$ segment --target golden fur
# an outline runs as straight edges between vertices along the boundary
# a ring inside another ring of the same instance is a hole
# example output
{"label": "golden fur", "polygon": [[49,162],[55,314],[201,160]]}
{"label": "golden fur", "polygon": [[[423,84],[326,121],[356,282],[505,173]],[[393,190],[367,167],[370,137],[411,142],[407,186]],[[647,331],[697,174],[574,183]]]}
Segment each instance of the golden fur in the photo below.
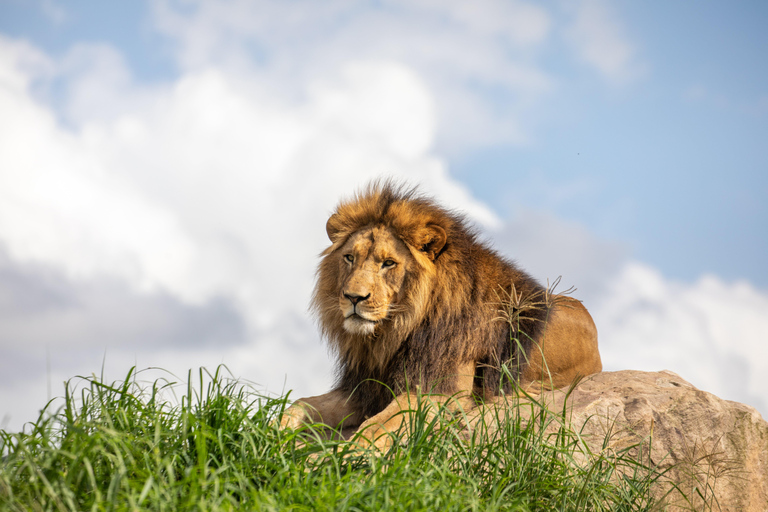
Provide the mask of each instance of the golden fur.
{"label": "golden fur", "polygon": [[429,199],[388,182],[376,183],[338,207],[325,226],[332,245],[323,252],[312,302],[322,331],[338,358],[338,381],[331,393],[299,400],[283,415],[282,427],[296,427],[305,421],[322,422],[331,426],[360,427],[363,438],[383,449],[389,442],[383,431],[395,429],[402,421],[402,412],[416,391],[436,397],[462,397],[464,405],[472,404],[468,397],[490,398],[517,385],[561,388],[582,376],[602,371],[595,327],[587,310],[577,300],[551,295],[531,277],[481,243],[461,216],[446,210]]}

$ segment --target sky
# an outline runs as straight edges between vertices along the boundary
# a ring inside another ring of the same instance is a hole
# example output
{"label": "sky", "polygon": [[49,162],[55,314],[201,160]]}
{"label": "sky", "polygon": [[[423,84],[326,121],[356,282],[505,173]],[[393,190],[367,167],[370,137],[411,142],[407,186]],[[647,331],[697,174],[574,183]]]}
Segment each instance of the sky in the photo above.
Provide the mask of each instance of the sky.
{"label": "sky", "polygon": [[318,254],[328,245],[323,225],[336,203],[376,177],[393,177],[415,185],[447,206],[465,212],[492,246],[546,284],[562,276],[561,290],[573,286],[596,320],[605,370],[670,370],[721,398],[748,403],[768,417],[768,271],[768,65],[768,3],[581,1],[566,2],[393,0],[377,1],[114,1],[0,0],[0,427],[18,431],[73,378],[95,374],[121,380],[135,364],[147,381],[161,375],[183,382],[190,371],[221,365],[265,393],[321,394],[333,384],[333,362],[308,311]]}

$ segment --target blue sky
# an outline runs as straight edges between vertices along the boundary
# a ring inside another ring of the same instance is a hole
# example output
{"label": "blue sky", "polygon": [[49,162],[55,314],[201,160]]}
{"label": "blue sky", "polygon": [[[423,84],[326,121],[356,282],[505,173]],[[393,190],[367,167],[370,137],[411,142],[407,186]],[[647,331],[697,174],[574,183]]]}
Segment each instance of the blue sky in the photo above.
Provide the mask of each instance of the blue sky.
{"label": "blue sky", "polygon": [[[768,318],[768,105],[768,7],[762,2],[510,2],[296,2],[231,0],[227,2],[73,2],[0,0],[0,104],[6,113],[0,127],[0,269],[0,318],[10,319],[0,335],[7,376],[0,383],[0,395],[25,379],[54,380],[94,372],[105,358],[119,375],[127,363],[184,368],[226,362],[238,373],[277,391],[281,385],[316,394],[329,382],[332,367],[306,312],[316,255],[325,244],[322,226],[335,201],[377,175],[392,175],[415,182],[451,206],[467,211],[501,250],[543,280],[559,276],[576,287],[597,320],[606,368],[672,369],[702,388],[768,410],[758,391],[768,385],[765,340]],[[280,271],[291,272],[293,287],[308,298],[300,304],[276,289]],[[260,237],[280,242],[293,256],[282,258],[263,249]],[[45,402],[45,389],[33,386],[24,403]],[[30,411],[16,404],[7,413],[13,426]],[[315,354],[297,369],[281,362],[299,354]],[[709,358],[691,364],[691,350]]]}
{"label": "blue sky", "polygon": [[[762,3],[668,2],[662,4],[620,2],[618,9],[647,71],[635,83],[622,87],[601,83],[592,75],[567,64],[560,68],[566,79],[538,133],[538,142],[531,148],[501,147],[467,157],[456,167],[457,174],[498,208],[505,208],[505,190],[512,188],[534,189],[539,195],[523,194],[531,207],[537,204],[584,223],[603,236],[627,241],[636,256],[669,274],[689,281],[708,271],[731,279],[744,278],[766,288],[768,279],[763,262],[768,258],[768,111],[768,67],[761,64],[768,55],[768,37],[763,29],[768,18],[768,6]],[[575,192],[562,200],[557,192],[548,196],[547,189],[569,188]],[[503,186],[490,185],[500,178]]]}

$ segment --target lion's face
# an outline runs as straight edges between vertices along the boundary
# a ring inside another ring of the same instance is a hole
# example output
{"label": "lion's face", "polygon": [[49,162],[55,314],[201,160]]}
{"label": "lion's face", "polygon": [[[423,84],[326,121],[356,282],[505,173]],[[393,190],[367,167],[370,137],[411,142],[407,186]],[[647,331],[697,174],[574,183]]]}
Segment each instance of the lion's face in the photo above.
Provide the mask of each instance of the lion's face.
{"label": "lion's face", "polygon": [[402,298],[404,282],[409,271],[414,264],[413,257],[406,244],[393,233],[389,227],[376,226],[362,229],[351,235],[338,252],[339,278],[340,282],[338,299],[341,312],[344,318],[343,328],[350,333],[361,335],[370,335],[374,333],[377,325],[397,314],[398,304]]}

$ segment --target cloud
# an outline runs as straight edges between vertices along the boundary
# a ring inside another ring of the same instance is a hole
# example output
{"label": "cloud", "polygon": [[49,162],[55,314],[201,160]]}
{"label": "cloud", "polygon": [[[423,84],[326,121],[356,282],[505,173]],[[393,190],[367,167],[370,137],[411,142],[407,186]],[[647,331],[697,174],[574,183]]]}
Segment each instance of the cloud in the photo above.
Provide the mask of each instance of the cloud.
{"label": "cloud", "polygon": [[[381,58],[384,52],[390,52],[389,57],[405,57],[408,53],[439,62],[448,58],[466,42],[473,47],[488,46],[493,42],[508,51],[533,47],[546,42],[551,26],[549,13],[533,3],[501,0],[481,0],[473,3],[426,1],[409,2],[400,0],[352,4],[344,1],[329,1],[320,6],[307,0],[286,4],[277,0],[246,1],[234,0],[225,4],[213,4],[198,1],[184,2],[184,8],[179,8],[180,2],[167,0],[151,5],[158,30],[172,37],[171,43],[180,64],[184,69],[193,69],[226,59],[225,64],[292,69],[307,67],[313,70],[338,58],[345,60],[351,56]],[[478,55],[474,65],[466,59],[468,48],[456,55],[459,68],[483,65],[483,55]],[[286,62],[278,57],[297,54],[318,57],[320,62],[316,60]],[[347,46],[354,39],[358,45]]]}
{"label": "cloud", "polygon": [[[317,234],[290,240],[293,253],[315,255],[324,244],[323,220],[341,194],[350,192],[373,177],[385,174],[425,183],[448,202],[466,209],[480,221],[494,223],[494,215],[448,178],[443,163],[430,155],[436,116],[429,95],[418,76],[402,65],[383,62],[351,63],[327,80],[310,83],[304,102],[280,102],[251,82],[214,69],[188,74],[158,93],[158,98],[137,111],[134,104],[106,119],[87,119],[75,130],[63,129],[53,114],[26,91],[29,81],[11,58],[6,67],[10,77],[0,95],[4,112],[0,158],[2,193],[0,233],[12,258],[59,265],[72,277],[108,275],[138,284],[142,290],[162,289],[194,304],[224,293],[243,297],[267,296],[250,288],[255,283],[268,283],[283,260],[282,251],[265,251],[264,242],[284,247],[287,233],[304,233],[307,219],[317,219]],[[86,89],[101,88],[99,102],[121,105],[122,88],[112,89],[112,72],[98,85],[87,79]],[[271,291],[268,299],[253,306],[288,305],[294,294]],[[82,112],[98,111],[98,106],[84,104],[75,79],[72,92]],[[312,256],[299,256],[299,268],[311,272]]]}
{"label": "cloud", "polygon": [[[62,343],[72,332],[71,326],[60,336],[52,328],[40,329],[47,337],[48,344],[23,345],[23,340],[10,338],[14,345],[1,349],[4,357],[0,365],[0,396],[4,397],[0,411],[0,428],[15,431],[21,430],[25,422],[34,420],[49,399],[64,396],[63,384],[80,376],[100,375],[107,382],[124,379],[130,367],[143,371],[141,382],[162,378],[185,383],[191,370],[193,379],[200,367],[214,372],[219,365],[225,365],[228,372],[243,382],[250,382],[256,391],[268,396],[281,395],[290,390],[294,391],[292,396],[317,394],[330,388],[333,378],[333,366],[314,328],[305,316],[285,314],[272,329],[253,330],[246,341],[238,343],[218,343],[222,339],[227,339],[241,320],[228,318],[229,310],[221,304],[190,308],[165,297],[132,296],[123,292],[125,304],[136,308],[125,311],[109,310],[108,319],[101,320],[87,315],[90,311],[83,307],[73,310],[75,319],[83,319],[77,344]],[[78,286],[74,283],[66,296],[78,299]],[[37,323],[47,321],[45,311],[31,319]],[[150,308],[156,308],[145,318],[136,318]],[[130,319],[138,320],[142,325],[127,325]],[[54,410],[62,404],[58,399],[49,410]],[[138,335],[135,340],[127,340],[130,333]],[[108,297],[110,306],[116,302],[115,297]],[[185,323],[192,315],[197,315],[191,323]],[[35,326],[25,326],[26,331],[33,331]],[[106,325],[107,320],[118,320],[113,324]],[[102,338],[103,334],[117,336]],[[202,333],[195,331],[202,326]]]}
{"label": "cloud", "polygon": [[[181,68],[188,71],[202,70],[214,65],[218,68],[257,74],[263,83],[269,83],[282,95],[301,95],[303,84],[340,68],[350,61],[372,61],[397,62],[418,73],[439,111],[436,135],[437,147],[444,154],[501,142],[526,143],[531,139],[520,122],[529,112],[530,105],[553,89],[553,78],[529,56],[550,38],[551,15],[541,8],[531,3],[490,0],[468,4],[453,2],[407,2],[397,1],[357,4],[339,1],[319,3],[235,0],[227,3],[189,2],[181,9],[172,1],[152,3],[157,29],[169,37],[169,44]],[[487,101],[490,93],[496,101]]]}
{"label": "cloud", "polygon": [[610,81],[618,84],[630,82],[642,76],[645,72],[645,67],[639,59],[637,49],[628,36],[624,27],[609,3],[602,0],[583,0],[575,4],[569,4],[569,8],[574,10],[571,23],[565,34],[566,40],[572,47],[579,59],[593,68]]}
{"label": "cloud", "polygon": [[672,370],[702,389],[728,399],[745,402],[758,408],[764,416],[768,416],[768,403],[763,393],[768,387],[768,349],[765,342],[768,329],[768,295],[745,282],[727,283],[715,276],[704,276],[690,284],[666,279],[658,271],[644,264],[629,261],[612,279],[608,290],[591,310],[598,326],[605,369]]}
{"label": "cloud", "polygon": [[[45,350],[50,354],[49,380],[56,383],[73,374],[88,374],[101,365],[105,352],[109,378],[119,378],[128,364],[167,365],[170,371],[227,361],[238,376],[252,377],[265,387],[280,392],[290,371],[289,388],[316,393],[330,384],[332,367],[306,310],[318,253],[328,244],[323,226],[336,201],[381,174],[420,184],[450,206],[462,209],[482,225],[497,225],[498,217],[449,177],[443,162],[432,154],[436,114],[431,97],[420,76],[404,65],[389,61],[350,62],[310,83],[299,100],[282,98],[254,77],[212,68],[186,73],[173,82],[150,90],[135,86],[118,53],[102,47],[78,47],[61,62],[79,62],[79,66],[61,66],[30,46],[0,38],[0,224],[0,239],[5,255],[2,277],[6,293],[0,301],[0,315],[6,319],[1,337],[10,364],[23,363],[36,371],[4,372],[0,386],[26,414],[44,403]],[[42,101],[38,89],[65,77],[65,105],[57,112]],[[66,116],[67,105],[76,105],[76,115]]]}
{"label": "cloud", "polygon": [[561,277],[557,290],[562,291],[575,287],[574,296],[585,302],[588,307],[605,294],[613,275],[619,272],[629,256],[629,248],[619,242],[600,239],[581,224],[561,219],[545,212],[518,208],[514,215],[505,220],[501,229],[487,231],[493,246],[502,254],[512,258],[522,268],[542,283],[553,283]]}
{"label": "cloud", "polygon": [[[22,347],[23,351],[54,346],[72,349],[93,347],[93,339],[103,348],[120,347],[151,348],[161,345],[169,347],[188,348],[193,344],[223,346],[244,342],[245,330],[239,313],[225,299],[214,299],[202,305],[187,305],[165,293],[136,293],[126,281],[110,279],[69,280],[64,277],[56,267],[13,263],[0,252],[0,347],[7,353]],[[12,369],[9,365],[2,374],[6,375]]]}
{"label": "cloud", "polygon": [[[98,373],[106,362],[106,377],[114,379],[123,377],[129,367],[140,362],[145,366],[157,365],[156,353],[164,351],[177,353],[175,359],[165,358],[170,371],[185,372],[184,363],[208,364],[220,361],[220,354],[248,344],[243,319],[227,300],[220,299],[198,306],[186,305],[165,293],[136,293],[127,282],[113,279],[70,280],[55,266],[13,262],[0,250],[0,354],[0,394],[3,398],[0,410],[0,428],[7,414],[10,428],[20,430],[23,422],[33,419],[49,399],[63,393],[61,382],[75,376]],[[189,356],[203,351],[209,355],[203,360]]]}

